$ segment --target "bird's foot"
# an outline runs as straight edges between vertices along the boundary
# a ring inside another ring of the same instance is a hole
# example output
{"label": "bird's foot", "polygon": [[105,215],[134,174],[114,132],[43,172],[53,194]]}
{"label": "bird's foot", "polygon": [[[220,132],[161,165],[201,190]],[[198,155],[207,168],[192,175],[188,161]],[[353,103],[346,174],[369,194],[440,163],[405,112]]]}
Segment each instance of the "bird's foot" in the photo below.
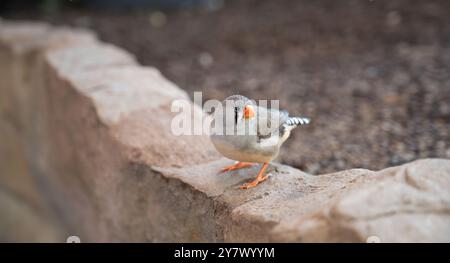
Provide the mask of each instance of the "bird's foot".
{"label": "bird's foot", "polygon": [[254,180],[252,182],[246,183],[240,186],[240,189],[245,189],[243,190],[247,189],[252,188],[256,186],[260,183],[266,180],[269,176],[270,175],[267,175],[263,176],[259,178],[258,177]]}
{"label": "bird's foot", "polygon": [[247,189],[252,188],[256,186],[260,183],[266,180],[269,176],[268,174],[266,175],[264,175],[264,173],[268,166],[268,163],[264,163],[256,178],[251,182],[245,184],[241,186],[240,185],[240,189]]}
{"label": "bird's foot", "polygon": [[224,168],[219,171],[222,173],[239,169],[253,166],[254,164],[255,163],[245,162],[237,162],[233,165],[231,165]]}

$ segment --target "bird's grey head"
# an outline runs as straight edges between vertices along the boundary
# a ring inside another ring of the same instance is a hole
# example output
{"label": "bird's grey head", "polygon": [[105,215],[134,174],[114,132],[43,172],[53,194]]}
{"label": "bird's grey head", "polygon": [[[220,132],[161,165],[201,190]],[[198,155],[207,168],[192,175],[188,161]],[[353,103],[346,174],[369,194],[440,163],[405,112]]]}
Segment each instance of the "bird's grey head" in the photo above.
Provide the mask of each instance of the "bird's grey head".
{"label": "bird's grey head", "polygon": [[[255,115],[254,107],[255,103],[251,100],[244,96],[240,95],[233,95],[226,98],[222,103],[225,115],[228,120],[232,119],[234,124],[236,125],[244,120],[248,120],[252,119]],[[233,117],[228,119],[227,117]]]}
{"label": "bird's grey head", "polygon": [[251,103],[251,100],[244,96],[240,95],[232,95],[228,97],[222,102],[231,101],[239,101]]}

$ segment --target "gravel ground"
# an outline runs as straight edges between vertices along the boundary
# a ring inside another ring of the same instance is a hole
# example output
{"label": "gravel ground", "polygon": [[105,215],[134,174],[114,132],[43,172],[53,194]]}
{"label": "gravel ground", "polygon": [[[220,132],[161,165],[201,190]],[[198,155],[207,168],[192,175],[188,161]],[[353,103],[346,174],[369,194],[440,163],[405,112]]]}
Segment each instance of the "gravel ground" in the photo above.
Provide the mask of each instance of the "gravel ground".
{"label": "gravel ground", "polygon": [[232,94],[242,94],[255,99],[280,99],[281,107],[288,109],[292,115],[303,115],[312,118],[311,126],[298,128],[286,143],[278,160],[311,173],[325,173],[351,168],[381,169],[420,158],[433,157],[450,158],[450,1],[416,1],[410,0],[380,1],[286,1],[239,1],[227,1],[224,7],[216,11],[198,10],[169,11],[165,12],[145,11],[123,13],[99,12],[84,10],[67,10],[58,15],[44,16],[33,12],[9,15],[14,18],[42,19],[57,24],[67,24],[92,28],[106,41],[117,44],[137,55],[141,63],[159,68],[165,76],[193,95],[193,91],[202,91],[205,99],[222,99]]}

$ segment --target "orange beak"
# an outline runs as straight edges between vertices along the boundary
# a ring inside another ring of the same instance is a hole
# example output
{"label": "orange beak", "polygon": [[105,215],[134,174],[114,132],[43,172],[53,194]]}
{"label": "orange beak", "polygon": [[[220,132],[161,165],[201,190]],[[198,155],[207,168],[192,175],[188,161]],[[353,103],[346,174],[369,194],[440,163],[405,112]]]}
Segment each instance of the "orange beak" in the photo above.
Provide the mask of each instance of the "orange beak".
{"label": "orange beak", "polygon": [[244,112],[244,118],[247,119],[251,118],[255,116],[255,113],[252,106],[248,105],[246,107],[245,105]]}

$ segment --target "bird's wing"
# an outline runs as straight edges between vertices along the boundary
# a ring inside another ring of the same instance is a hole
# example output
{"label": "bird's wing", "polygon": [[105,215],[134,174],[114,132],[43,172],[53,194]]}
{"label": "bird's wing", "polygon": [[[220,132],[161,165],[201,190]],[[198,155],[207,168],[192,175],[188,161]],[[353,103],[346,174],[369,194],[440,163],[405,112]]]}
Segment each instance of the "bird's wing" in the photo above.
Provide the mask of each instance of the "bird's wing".
{"label": "bird's wing", "polygon": [[269,138],[275,133],[278,133],[280,127],[285,121],[289,119],[289,113],[286,111],[281,111],[257,106],[257,130],[258,138],[261,140]]}

